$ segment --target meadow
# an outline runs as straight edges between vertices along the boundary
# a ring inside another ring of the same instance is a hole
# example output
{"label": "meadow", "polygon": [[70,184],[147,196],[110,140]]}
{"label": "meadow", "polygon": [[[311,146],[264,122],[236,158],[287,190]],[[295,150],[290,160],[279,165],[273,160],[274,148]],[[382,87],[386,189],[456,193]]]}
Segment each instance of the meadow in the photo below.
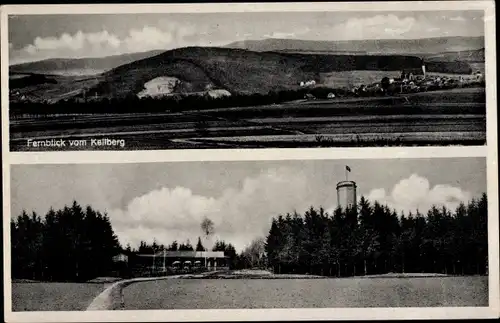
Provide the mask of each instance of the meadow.
{"label": "meadow", "polygon": [[465,277],[388,278],[360,278],[322,279],[250,279],[223,279],[167,280],[143,282],[133,284],[123,289],[124,301],[123,309],[132,310],[159,309],[224,309],[255,308],[308,308],[371,307],[426,307],[449,306],[488,306],[488,278],[483,276]]}
{"label": "meadow", "polygon": [[[305,147],[419,145],[484,144],[486,140],[486,109],[484,88],[464,88],[450,90],[409,94],[404,97],[344,98],[331,100],[297,101],[260,106],[219,108],[209,108],[202,106],[194,106],[184,111],[144,114],[127,113],[96,115],[91,114],[35,117],[20,117],[10,121],[11,151],[37,150],[27,146],[27,140],[55,139],[104,138],[126,139],[126,149],[221,148],[256,147]],[[83,148],[71,147],[76,150]]]}
{"label": "meadow", "polygon": [[[165,309],[224,309],[247,308],[300,308],[405,307],[472,306],[488,306],[488,276],[449,277],[413,277],[401,278],[369,277],[333,278],[251,279],[174,279],[137,282],[123,288],[123,300],[121,309],[132,310]],[[62,283],[25,282],[12,284],[12,308],[13,312],[24,311],[84,311],[101,292],[106,288],[107,284],[101,283]]]}
{"label": "meadow", "polygon": [[328,87],[349,88],[362,85],[367,85],[377,83],[385,77],[393,78],[397,78],[401,76],[401,71],[379,71],[357,70],[351,71],[338,71],[320,74],[320,83]]}
{"label": "meadow", "polygon": [[101,293],[106,287],[106,283],[65,283],[43,282],[12,282],[12,311],[76,311],[85,310],[95,297]]}

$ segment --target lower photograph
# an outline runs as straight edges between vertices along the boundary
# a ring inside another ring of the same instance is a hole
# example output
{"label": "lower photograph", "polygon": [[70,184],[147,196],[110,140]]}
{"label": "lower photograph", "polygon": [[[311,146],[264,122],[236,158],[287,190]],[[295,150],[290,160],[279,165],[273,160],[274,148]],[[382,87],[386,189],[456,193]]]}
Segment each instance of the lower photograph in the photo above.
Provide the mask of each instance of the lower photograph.
{"label": "lower photograph", "polygon": [[11,312],[49,311],[244,309],[447,307],[488,307],[488,212],[485,158],[461,157],[457,158],[433,158],[251,161],[14,165],[10,167]]}

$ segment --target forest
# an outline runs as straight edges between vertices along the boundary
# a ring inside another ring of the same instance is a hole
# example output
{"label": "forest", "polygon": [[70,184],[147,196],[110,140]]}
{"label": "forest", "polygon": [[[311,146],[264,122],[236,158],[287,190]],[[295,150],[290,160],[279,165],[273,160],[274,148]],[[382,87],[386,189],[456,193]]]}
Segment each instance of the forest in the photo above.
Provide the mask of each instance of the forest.
{"label": "forest", "polygon": [[479,199],[473,199],[467,204],[461,204],[454,210],[449,210],[445,207],[432,207],[425,216],[419,212],[406,214],[397,212],[376,202],[372,204],[366,198],[361,198],[357,209],[337,210],[329,216],[324,210],[311,208],[302,215],[296,213],[274,218],[266,242],[267,264],[277,273],[304,273],[334,276],[346,276],[394,273],[439,273],[453,275],[486,274],[488,259],[487,220],[487,197],[484,193]]}
{"label": "forest", "polygon": [[[384,205],[361,198],[356,209],[337,209],[330,215],[321,208],[317,209],[312,207],[303,214],[296,213],[277,216],[273,218],[267,237],[257,238],[238,254],[233,244],[218,240],[210,250],[225,252],[231,269],[255,268],[268,269],[276,273],[303,273],[338,277],[392,273],[439,273],[451,275],[475,275],[488,273],[487,197],[485,193],[481,197],[459,205],[454,211],[443,207],[432,207],[425,215],[418,212],[405,214],[397,212]],[[170,245],[148,244],[143,240],[137,248],[121,247],[107,215],[88,206],[83,209],[75,200],[72,205],[56,211],[51,208],[43,218],[34,212],[30,215],[24,211],[10,223],[11,234],[12,278],[48,281],[85,281],[96,277],[109,275],[113,270],[113,256],[122,253],[130,255],[165,250],[207,250],[199,237],[195,247],[188,241],[180,243],[174,240]]]}
{"label": "forest", "polygon": [[112,257],[119,252],[121,248],[107,215],[99,212],[89,206],[84,209],[76,201],[71,205],[56,211],[51,208],[43,218],[34,212],[30,215],[24,211],[15,219],[11,220],[10,228],[11,232],[12,278],[18,278],[48,281],[82,281],[104,275],[112,269]]}

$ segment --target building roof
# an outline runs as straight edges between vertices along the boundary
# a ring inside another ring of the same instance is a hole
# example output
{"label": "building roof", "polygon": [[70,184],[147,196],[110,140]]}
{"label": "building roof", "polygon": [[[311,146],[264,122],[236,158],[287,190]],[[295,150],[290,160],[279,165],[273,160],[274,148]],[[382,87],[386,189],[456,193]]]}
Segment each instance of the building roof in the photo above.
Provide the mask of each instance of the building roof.
{"label": "building roof", "polygon": [[225,258],[224,252],[219,251],[213,252],[215,251],[165,251],[165,252],[161,251],[154,254],[139,254],[136,256],[143,257],[162,257],[164,256],[168,258]]}
{"label": "building roof", "polygon": [[337,183],[337,189],[343,187],[356,187],[356,183],[353,181],[341,181]]}

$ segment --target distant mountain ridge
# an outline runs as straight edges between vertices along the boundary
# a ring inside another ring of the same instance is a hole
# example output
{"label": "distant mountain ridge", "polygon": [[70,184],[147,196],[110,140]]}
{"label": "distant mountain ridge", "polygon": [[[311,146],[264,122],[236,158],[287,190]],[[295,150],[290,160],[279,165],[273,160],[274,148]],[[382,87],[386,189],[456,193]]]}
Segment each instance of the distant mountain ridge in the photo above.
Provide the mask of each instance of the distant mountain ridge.
{"label": "distant mountain ridge", "polygon": [[95,74],[101,73],[131,62],[154,56],[166,51],[164,50],[154,50],[152,51],[109,56],[93,58],[80,58],[76,59],[66,58],[55,58],[32,62],[13,65],[9,66],[9,73],[31,73],[48,74],[57,73],[63,71],[95,71]]}
{"label": "distant mountain ridge", "polygon": [[472,37],[465,37],[457,36],[455,37],[443,37],[401,40],[388,39],[372,40],[329,41],[304,40],[296,39],[275,39],[251,40],[239,41],[231,43],[224,47],[229,48],[245,49],[260,52],[273,51],[299,51],[322,52],[355,52],[375,54],[398,54],[411,55],[434,54],[446,52],[455,52],[471,50],[476,50],[484,48],[484,36]]}

